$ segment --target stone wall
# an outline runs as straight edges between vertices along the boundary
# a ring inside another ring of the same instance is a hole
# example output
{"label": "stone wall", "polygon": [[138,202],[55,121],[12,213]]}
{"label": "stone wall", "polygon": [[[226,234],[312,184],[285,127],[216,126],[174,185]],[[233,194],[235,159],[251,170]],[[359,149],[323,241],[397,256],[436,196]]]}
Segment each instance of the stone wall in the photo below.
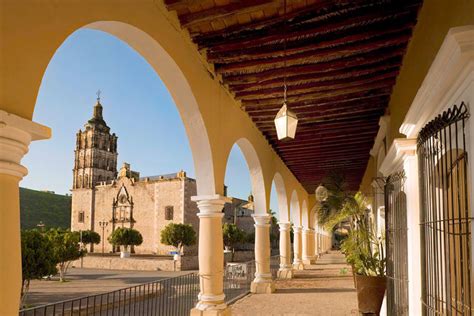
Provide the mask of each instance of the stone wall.
{"label": "stone wall", "polygon": [[[112,256],[108,255],[103,257],[101,256],[92,255],[83,257],[83,268],[105,269],[118,270],[154,271],[174,271],[175,267],[174,260],[170,257],[137,257],[121,258],[118,256]],[[192,256],[188,257],[184,256],[180,260],[176,262],[176,271],[194,270],[198,269],[198,256]],[[80,259],[73,262],[72,266],[77,268],[81,267],[81,261]]]}

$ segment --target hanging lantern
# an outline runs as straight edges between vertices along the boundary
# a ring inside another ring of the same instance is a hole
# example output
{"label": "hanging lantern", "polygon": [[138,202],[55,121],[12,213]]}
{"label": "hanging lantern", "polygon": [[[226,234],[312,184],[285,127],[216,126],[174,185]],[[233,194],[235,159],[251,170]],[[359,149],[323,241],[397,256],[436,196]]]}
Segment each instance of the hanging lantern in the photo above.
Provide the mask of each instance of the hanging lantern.
{"label": "hanging lantern", "polygon": [[[287,73],[283,77],[283,105],[277,114],[274,120],[275,125],[277,133],[278,140],[285,140],[294,139],[296,132],[298,120],[295,113],[288,109],[287,104],[287,86],[286,81]],[[287,70],[286,57],[287,35],[287,31],[286,0],[284,0],[284,18],[285,16],[284,25],[284,33],[285,31],[284,46],[283,53],[284,65],[285,70]]]}
{"label": "hanging lantern", "polygon": [[282,107],[277,114],[274,121],[276,128],[278,140],[294,139],[296,132],[298,120],[296,114],[287,108],[286,102],[284,102]]}
{"label": "hanging lantern", "polygon": [[319,185],[315,191],[316,200],[320,202],[323,202],[327,200],[328,196],[328,192],[327,188],[323,185]]}

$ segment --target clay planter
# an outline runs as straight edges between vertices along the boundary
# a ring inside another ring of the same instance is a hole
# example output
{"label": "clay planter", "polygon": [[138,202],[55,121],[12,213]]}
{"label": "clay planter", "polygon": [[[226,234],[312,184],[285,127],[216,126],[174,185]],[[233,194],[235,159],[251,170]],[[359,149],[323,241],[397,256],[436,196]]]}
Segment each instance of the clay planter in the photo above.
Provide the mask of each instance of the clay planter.
{"label": "clay planter", "polygon": [[356,274],[356,286],[358,302],[359,313],[366,314],[372,314],[379,315],[385,292],[386,288],[386,277],[372,276],[365,276]]}
{"label": "clay planter", "polygon": [[354,287],[356,288],[356,277],[355,266],[353,265],[351,265],[352,276],[353,278]]}

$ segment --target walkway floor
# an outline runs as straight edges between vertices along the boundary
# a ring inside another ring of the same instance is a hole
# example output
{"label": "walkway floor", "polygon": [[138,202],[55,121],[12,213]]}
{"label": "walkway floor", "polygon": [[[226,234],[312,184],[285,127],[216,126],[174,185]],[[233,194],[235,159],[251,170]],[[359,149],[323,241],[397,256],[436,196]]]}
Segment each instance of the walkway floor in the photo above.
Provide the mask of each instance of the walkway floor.
{"label": "walkway floor", "polygon": [[[294,279],[288,280],[277,280],[275,283],[277,291],[272,294],[267,294],[249,295],[238,301],[232,305],[232,315],[270,315],[293,316],[310,315],[333,316],[358,315],[357,308],[357,299],[350,268],[345,263],[343,255],[339,252],[334,251],[322,256],[315,265],[306,266],[304,271],[296,271]],[[344,274],[344,268],[348,269]]]}

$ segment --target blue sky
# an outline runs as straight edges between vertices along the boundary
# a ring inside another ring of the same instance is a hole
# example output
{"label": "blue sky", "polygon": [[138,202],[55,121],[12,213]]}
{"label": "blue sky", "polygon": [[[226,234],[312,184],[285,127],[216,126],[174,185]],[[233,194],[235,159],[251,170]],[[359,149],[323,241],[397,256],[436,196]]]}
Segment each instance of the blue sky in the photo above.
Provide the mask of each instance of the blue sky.
{"label": "blue sky", "polygon": [[[52,190],[58,193],[69,193],[72,181],[72,170],[74,158],[75,134],[92,115],[92,110],[98,89],[102,90],[102,102],[104,109],[104,117],[112,131],[118,135],[119,166],[125,161],[131,163],[132,169],[140,172],[142,176],[148,176],[176,172],[182,169],[191,177],[195,175],[191,152],[183,124],[176,107],[166,88],[156,73],[142,57],[126,44],[111,35],[98,31],[82,29],[72,34],[58,50],[49,64],[43,79],[35,107],[34,120],[52,128],[53,136],[50,140],[31,143],[29,154],[25,156],[23,163],[29,170],[29,175],[22,181],[21,186],[36,189]],[[230,196],[247,198],[251,190],[249,172],[244,158],[239,148],[234,145],[229,156],[225,181]],[[271,199],[271,209],[276,209],[276,196],[273,187]]]}

